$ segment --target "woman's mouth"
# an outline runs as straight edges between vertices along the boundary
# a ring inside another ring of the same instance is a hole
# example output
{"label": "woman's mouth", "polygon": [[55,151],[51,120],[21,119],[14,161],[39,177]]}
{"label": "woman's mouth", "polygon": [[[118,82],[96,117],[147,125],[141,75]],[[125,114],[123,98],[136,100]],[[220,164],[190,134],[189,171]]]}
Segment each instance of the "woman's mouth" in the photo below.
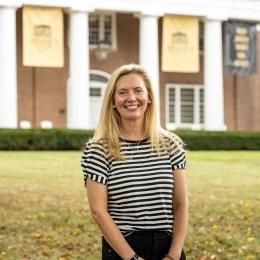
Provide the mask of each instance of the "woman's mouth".
{"label": "woman's mouth", "polygon": [[129,105],[125,106],[126,109],[130,111],[132,111],[138,109],[138,107],[141,105],[135,104],[131,105]]}

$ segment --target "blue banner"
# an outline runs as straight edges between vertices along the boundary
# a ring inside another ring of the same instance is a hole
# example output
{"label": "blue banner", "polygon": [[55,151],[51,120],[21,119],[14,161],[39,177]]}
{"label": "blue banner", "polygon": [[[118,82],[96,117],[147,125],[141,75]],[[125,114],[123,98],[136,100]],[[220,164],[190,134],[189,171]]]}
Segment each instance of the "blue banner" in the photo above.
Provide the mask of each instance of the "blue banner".
{"label": "blue banner", "polygon": [[256,24],[254,23],[238,21],[230,21],[225,23],[225,64],[230,72],[234,74],[247,75],[251,74],[256,72],[256,59],[257,55],[256,48]]}

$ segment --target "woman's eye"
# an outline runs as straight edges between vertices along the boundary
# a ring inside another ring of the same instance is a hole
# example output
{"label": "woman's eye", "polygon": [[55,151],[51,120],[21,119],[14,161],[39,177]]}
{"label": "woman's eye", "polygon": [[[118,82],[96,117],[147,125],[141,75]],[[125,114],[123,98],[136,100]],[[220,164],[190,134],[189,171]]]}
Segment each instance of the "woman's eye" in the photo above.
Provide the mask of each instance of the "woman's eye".
{"label": "woman's eye", "polygon": [[143,93],[143,90],[141,89],[136,89],[135,92],[135,94],[139,95]]}
{"label": "woman's eye", "polygon": [[119,95],[123,96],[127,95],[127,91],[121,91],[120,90]]}

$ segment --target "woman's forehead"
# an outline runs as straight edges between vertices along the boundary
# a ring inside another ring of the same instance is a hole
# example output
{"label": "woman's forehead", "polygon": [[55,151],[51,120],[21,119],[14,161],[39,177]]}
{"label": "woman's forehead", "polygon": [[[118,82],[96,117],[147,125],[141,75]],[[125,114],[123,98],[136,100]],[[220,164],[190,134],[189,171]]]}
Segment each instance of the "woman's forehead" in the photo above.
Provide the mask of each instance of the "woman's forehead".
{"label": "woman's forehead", "polygon": [[116,84],[116,88],[124,88],[122,87],[129,88],[142,87],[146,87],[145,83],[142,76],[136,73],[132,73],[121,76],[117,81]]}

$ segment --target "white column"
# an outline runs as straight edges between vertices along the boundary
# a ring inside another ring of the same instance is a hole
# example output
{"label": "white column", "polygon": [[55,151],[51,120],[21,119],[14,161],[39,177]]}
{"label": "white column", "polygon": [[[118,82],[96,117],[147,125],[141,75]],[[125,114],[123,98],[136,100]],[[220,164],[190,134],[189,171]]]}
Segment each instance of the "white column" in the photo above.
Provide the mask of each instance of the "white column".
{"label": "white column", "polygon": [[204,126],[205,130],[219,130],[221,131],[226,130],[226,126],[224,124],[224,115],[223,76],[223,67],[222,44],[222,22],[218,20],[205,20],[205,28],[204,41],[205,45],[204,52],[204,84],[205,88],[204,92],[205,97],[204,108],[205,113],[204,122]]}
{"label": "white column", "polygon": [[17,128],[17,79],[16,46],[16,7],[0,7],[0,128]]}
{"label": "white column", "polygon": [[69,42],[70,52],[69,79],[67,85],[67,128],[84,129],[89,129],[89,118],[90,114],[89,107],[90,100],[89,95],[89,44],[88,17],[88,13],[84,11],[72,11],[70,14],[70,23],[69,34],[70,38]]}
{"label": "white column", "polygon": [[139,45],[139,60],[140,64],[146,69],[148,73],[151,78],[158,109],[159,111],[160,105],[160,97],[159,74],[159,58],[158,35],[158,16],[150,15],[139,15],[140,22]]}

